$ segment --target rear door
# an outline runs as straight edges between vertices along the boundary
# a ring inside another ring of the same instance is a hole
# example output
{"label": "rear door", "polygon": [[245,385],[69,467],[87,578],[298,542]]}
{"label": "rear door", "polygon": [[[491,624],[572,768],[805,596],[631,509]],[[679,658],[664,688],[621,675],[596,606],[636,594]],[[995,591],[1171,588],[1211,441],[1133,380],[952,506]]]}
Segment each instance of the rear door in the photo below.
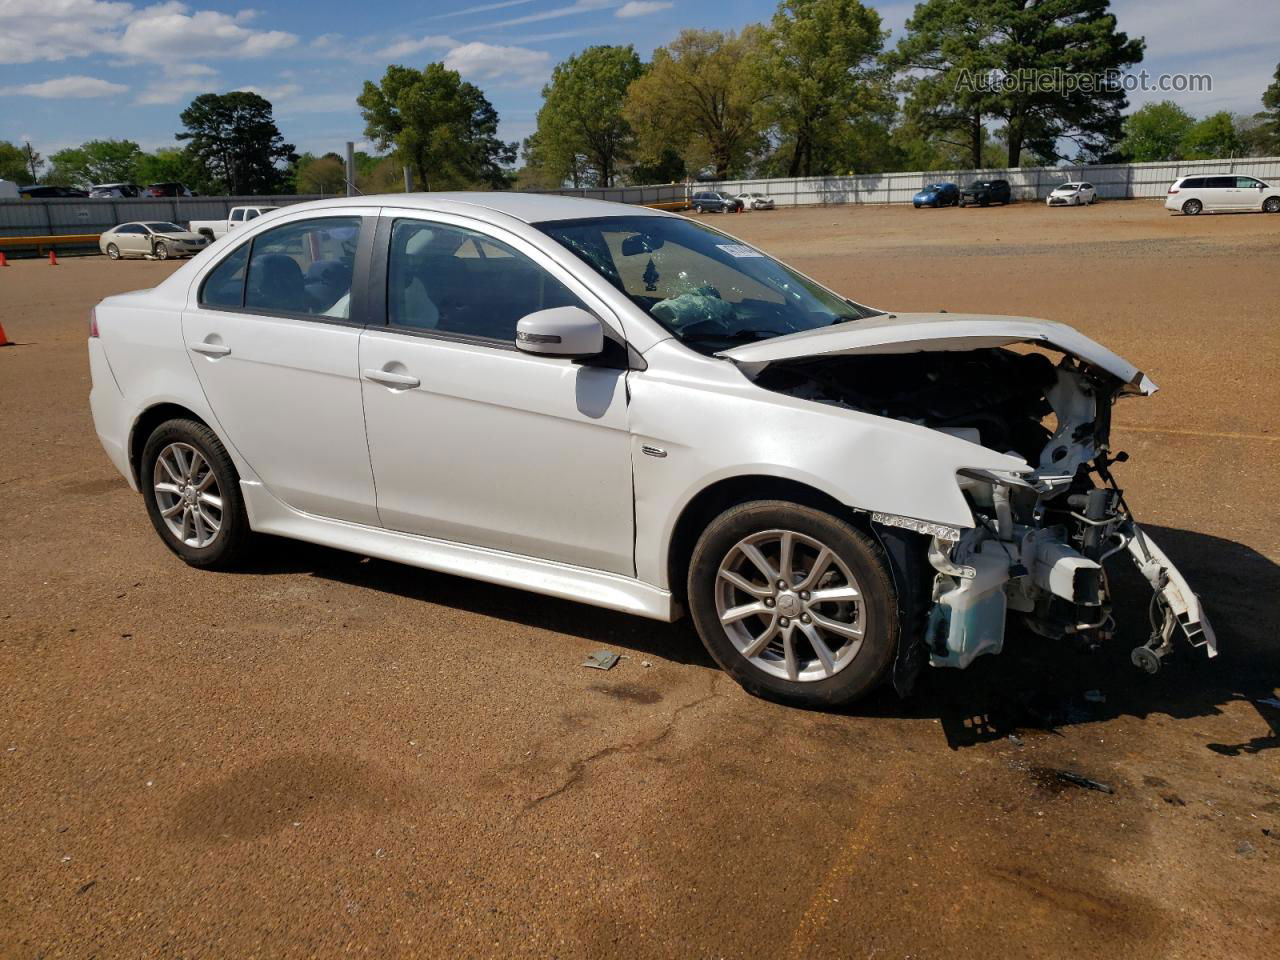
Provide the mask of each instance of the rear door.
{"label": "rear door", "polygon": [[364,297],[353,294],[353,278],[367,269],[376,208],[342,208],[287,220],[244,241],[201,278],[194,303],[184,312],[183,331],[190,358],[225,437],[278,500],[306,513],[374,525],[377,519],[372,476],[365,439],[358,367],[360,334],[364,328]]}
{"label": "rear door", "polygon": [[1239,193],[1236,187],[1236,178],[1232,176],[1212,176],[1205,178],[1205,186],[1200,192],[1203,198],[1202,202],[1207,209],[1218,210],[1229,210],[1240,206]]}

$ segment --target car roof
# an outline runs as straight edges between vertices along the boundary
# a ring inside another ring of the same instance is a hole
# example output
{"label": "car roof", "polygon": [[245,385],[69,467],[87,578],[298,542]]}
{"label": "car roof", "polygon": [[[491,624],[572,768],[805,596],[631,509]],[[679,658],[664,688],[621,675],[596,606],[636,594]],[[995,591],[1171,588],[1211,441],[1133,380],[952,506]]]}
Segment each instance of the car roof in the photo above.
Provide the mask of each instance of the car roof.
{"label": "car roof", "polygon": [[[320,207],[385,205],[436,212],[464,212],[463,207],[481,208],[528,223],[561,220],[640,215],[673,216],[665,212],[637,205],[551,194],[541,194],[499,191],[460,191],[370,195],[308,202]],[[299,204],[288,208],[294,211],[310,204]]]}

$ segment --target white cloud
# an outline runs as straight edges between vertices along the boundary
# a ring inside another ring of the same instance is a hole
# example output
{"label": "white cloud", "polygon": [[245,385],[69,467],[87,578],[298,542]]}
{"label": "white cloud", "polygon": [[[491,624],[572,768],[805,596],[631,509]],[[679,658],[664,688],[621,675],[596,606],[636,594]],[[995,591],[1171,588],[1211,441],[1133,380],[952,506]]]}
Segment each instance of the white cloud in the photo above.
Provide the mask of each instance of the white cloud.
{"label": "white cloud", "polygon": [[545,80],[550,71],[550,53],[516,46],[499,46],[475,42],[452,48],[446,54],[443,61],[445,66],[460,73],[465,79],[483,81],[508,81],[530,84],[538,84]]}
{"label": "white cloud", "polygon": [[119,41],[119,52],[141,59],[182,56],[248,58],[264,56],[293,46],[298,41],[296,35],[282,31],[258,31],[243,25],[254,17],[253,11],[243,11],[234,15],[202,10],[189,15],[182,4],[163,4],[143,11],[130,21]]}
{"label": "white cloud", "polygon": [[125,92],[129,89],[126,85],[110,82],[99,78],[82,75],[71,75],[40,82],[0,89],[3,94],[34,97],[49,99],[98,97],[111,96]]}
{"label": "white cloud", "polygon": [[643,16],[670,8],[675,4],[661,0],[630,0],[617,9],[615,16],[622,18],[630,18]]}
{"label": "white cloud", "polygon": [[273,106],[279,101],[285,101],[296,96],[303,89],[300,85],[292,83],[285,83],[277,86],[258,86],[248,85],[237,87],[234,91],[255,93],[267,100],[272,102]]}
{"label": "white cloud", "polygon": [[254,29],[247,25],[256,15],[249,9],[232,14],[212,11],[191,11],[184,3],[164,2],[142,7],[112,0],[1,0],[0,5],[0,63],[26,63],[106,53],[138,61],[179,56],[247,58],[278,52],[296,44],[298,37],[285,31]]}
{"label": "white cloud", "polygon": [[135,102],[142,105],[155,104],[171,104],[184,101],[199,93],[212,92],[217,85],[218,71],[202,63],[164,63],[160,76],[155,78],[150,85],[140,92]]}
{"label": "white cloud", "polygon": [[560,18],[619,6],[617,0],[576,0],[573,4],[515,18],[470,27],[456,32],[465,33],[518,25]]}
{"label": "white cloud", "polygon": [[389,59],[403,58],[430,49],[443,49],[456,45],[457,41],[448,36],[440,35],[428,35],[415,39],[402,39],[393,43],[377,52],[378,57]]}

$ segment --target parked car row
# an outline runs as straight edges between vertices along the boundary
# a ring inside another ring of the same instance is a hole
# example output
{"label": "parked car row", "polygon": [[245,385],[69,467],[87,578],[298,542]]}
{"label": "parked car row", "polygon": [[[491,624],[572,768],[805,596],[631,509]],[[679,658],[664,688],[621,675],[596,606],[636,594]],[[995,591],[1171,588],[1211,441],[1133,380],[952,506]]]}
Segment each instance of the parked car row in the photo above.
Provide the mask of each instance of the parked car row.
{"label": "parked car row", "polygon": [[110,183],[95,185],[87,191],[70,187],[51,185],[28,185],[20,188],[19,195],[25,199],[70,198],[87,198],[91,199],[191,197],[197,195],[180,182],[161,182],[151,184],[144,188],[131,183]]}

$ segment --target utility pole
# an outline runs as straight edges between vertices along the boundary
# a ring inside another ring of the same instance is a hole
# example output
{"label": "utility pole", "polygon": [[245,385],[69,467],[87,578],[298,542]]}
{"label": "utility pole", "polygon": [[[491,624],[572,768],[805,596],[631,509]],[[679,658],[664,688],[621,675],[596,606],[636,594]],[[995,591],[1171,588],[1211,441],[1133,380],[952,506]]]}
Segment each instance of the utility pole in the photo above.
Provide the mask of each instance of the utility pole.
{"label": "utility pole", "polygon": [[356,193],[356,174],[354,162],[354,141],[347,141],[345,155],[346,177],[346,197],[353,197]]}

